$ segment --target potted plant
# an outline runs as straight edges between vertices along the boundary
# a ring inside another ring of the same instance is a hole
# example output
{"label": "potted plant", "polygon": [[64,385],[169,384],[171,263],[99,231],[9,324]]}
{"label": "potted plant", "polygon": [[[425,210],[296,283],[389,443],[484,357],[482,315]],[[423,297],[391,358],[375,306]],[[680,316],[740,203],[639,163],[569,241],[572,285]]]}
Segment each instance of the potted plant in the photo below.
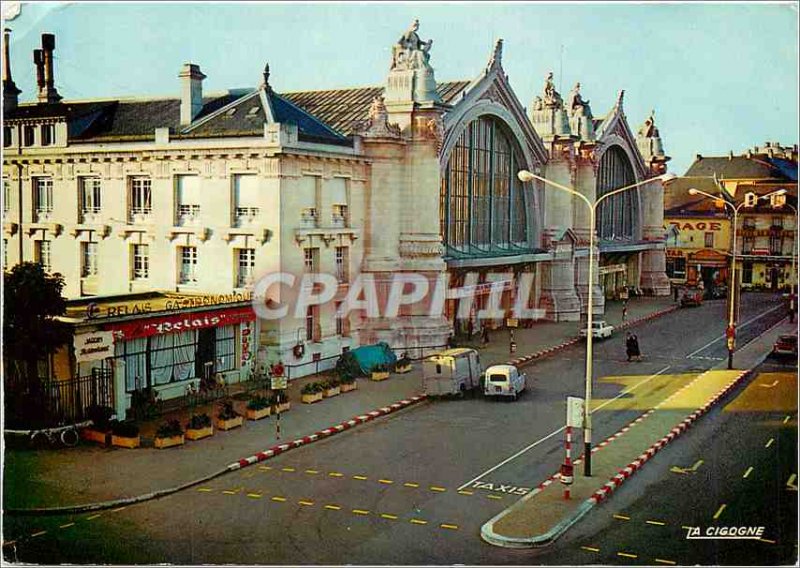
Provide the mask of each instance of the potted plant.
{"label": "potted plant", "polygon": [[379,364],[372,368],[371,376],[371,380],[376,381],[380,381],[385,380],[389,378],[389,369],[387,365],[383,364]]}
{"label": "potted plant", "polygon": [[213,427],[211,419],[208,414],[202,413],[204,414],[194,414],[191,418],[186,427],[185,437],[190,440],[197,440],[214,435],[213,434]]}
{"label": "potted plant", "polygon": [[248,420],[257,420],[269,416],[271,412],[271,402],[269,398],[265,396],[256,396],[247,402],[246,416]]}
{"label": "potted plant", "polygon": [[340,391],[343,393],[358,389],[355,377],[349,373],[341,373],[339,380],[340,384]]}
{"label": "potted plant", "polygon": [[272,394],[270,398],[270,403],[272,408],[272,412],[275,413],[285,412],[289,410],[291,406],[286,392],[279,391]]}
{"label": "potted plant", "polygon": [[224,401],[217,416],[216,425],[217,428],[224,431],[227,430],[242,426],[243,422],[243,417],[234,410],[232,401]]}
{"label": "potted plant", "polygon": [[139,429],[137,425],[132,422],[126,421],[118,421],[111,424],[111,428],[112,434],[111,439],[112,445],[120,447],[133,448],[138,448],[141,443]]}
{"label": "potted plant", "polygon": [[301,399],[303,403],[310,404],[320,401],[323,397],[321,384],[316,382],[313,382],[305,384],[301,391],[302,398]]}
{"label": "potted plant", "polygon": [[92,425],[81,430],[80,434],[82,439],[108,445],[110,443],[111,427],[111,417],[114,412],[111,407],[94,404],[87,408],[87,417],[92,421]]}
{"label": "potted plant", "polygon": [[323,384],[323,398],[329,398],[340,394],[340,381],[336,378],[332,378]]}
{"label": "potted plant", "polygon": [[404,352],[395,365],[395,372],[401,374],[407,373],[411,371],[411,359]]}
{"label": "potted plant", "polygon": [[163,423],[159,427],[156,433],[154,441],[154,446],[161,449],[184,444],[184,433],[180,423],[178,420],[173,419]]}

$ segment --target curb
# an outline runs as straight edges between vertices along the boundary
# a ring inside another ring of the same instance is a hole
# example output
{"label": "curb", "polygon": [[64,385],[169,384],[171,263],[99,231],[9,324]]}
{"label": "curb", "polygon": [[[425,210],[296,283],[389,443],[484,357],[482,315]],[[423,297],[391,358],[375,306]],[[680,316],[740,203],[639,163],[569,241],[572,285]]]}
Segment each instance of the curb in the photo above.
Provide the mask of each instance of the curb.
{"label": "curb", "polygon": [[211,480],[222,475],[274,457],[285,452],[329,437],[380,417],[390,414],[427,399],[425,395],[411,397],[356,417],[336,425],[287,443],[278,445],[232,463],[221,470],[201,478],[171,488],[160,490],[137,496],[82,505],[55,507],[51,508],[35,508],[21,509],[7,508],[3,512],[10,515],[49,515],[74,514],[94,511],[135,504],[170,495],[191,487]]}

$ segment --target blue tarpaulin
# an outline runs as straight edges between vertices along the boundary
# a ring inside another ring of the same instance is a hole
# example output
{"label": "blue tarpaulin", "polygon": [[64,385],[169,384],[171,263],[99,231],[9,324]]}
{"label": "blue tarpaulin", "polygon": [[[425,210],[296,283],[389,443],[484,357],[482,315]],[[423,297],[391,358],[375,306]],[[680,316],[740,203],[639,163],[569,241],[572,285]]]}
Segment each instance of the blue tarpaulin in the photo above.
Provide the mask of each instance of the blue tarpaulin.
{"label": "blue tarpaulin", "polygon": [[391,367],[396,362],[397,358],[389,346],[384,341],[376,344],[356,348],[343,354],[337,363],[336,369],[341,373],[346,372],[354,376],[364,376],[368,374],[377,366],[382,364]]}

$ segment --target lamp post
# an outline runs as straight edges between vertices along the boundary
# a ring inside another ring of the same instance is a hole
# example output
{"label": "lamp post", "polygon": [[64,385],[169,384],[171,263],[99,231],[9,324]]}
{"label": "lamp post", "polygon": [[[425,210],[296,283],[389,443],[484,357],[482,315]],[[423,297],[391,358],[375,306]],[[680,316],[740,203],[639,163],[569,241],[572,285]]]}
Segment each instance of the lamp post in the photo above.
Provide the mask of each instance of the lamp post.
{"label": "lamp post", "polygon": [[[730,301],[728,327],[726,333],[727,337],[728,357],[728,369],[733,369],[733,355],[735,348],[735,334],[734,307],[737,289],[736,270],[736,254],[738,219],[738,212],[743,207],[753,207],[758,200],[767,198],[774,195],[782,195],[786,193],[786,189],[781,189],[759,196],[752,194],[746,194],[745,200],[736,205],[730,203],[720,196],[714,196],[710,194],[694,188],[690,188],[687,192],[691,195],[702,195],[715,201],[715,203],[721,203],[733,211],[733,222],[731,262],[731,282]],[[747,197],[752,195],[752,199]]]}
{"label": "lamp post", "polygon": [[578,191],[545,178],[526,170],[522,170],[518,172],[519,181],[526,182],[538,180],[557,189],[564,191],[578,197],[588,207],[590,216],[590,230],[587,309],[587,325],[585,379],[585,393],[583,430],[585,451],[584,452],[584,476],[591,477],[591,447],[592,429],[590,408],[592,393],[592,358],[593,338],[592,333],[593,313],[593,284],[594,270],[593,266],[596,225],[596,210],[598,205],[608,198],[623,192],[657,180],[666,181],[676,178],[675,174],[666,174],[640,181],[604,194],[598,199],[591,201]]}
{"label": "lamp post", "polygon": [[797,276],[795,270],[795,263],[797,244],[797,209],[793,206],[787,203],[783,203],[782,205],[787,207],[793,211],[795,216],[795,236],[792,242],[791,271],[793,281],[790,285],[790,302],[795,302],[797,298],[795,298],[797,282]]}

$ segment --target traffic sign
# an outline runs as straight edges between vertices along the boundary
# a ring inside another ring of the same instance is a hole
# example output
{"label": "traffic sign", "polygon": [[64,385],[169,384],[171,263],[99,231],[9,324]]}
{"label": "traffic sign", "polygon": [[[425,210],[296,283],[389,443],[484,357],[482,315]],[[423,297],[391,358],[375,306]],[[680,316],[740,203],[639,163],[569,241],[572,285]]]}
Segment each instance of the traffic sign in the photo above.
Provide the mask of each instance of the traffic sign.
{"label": "traffic sign", "polygon": [[582,398],[574,397],[567,397],[567,420],[566,425],[569,427],[574,427],[579,428],[583,427],[584,409],[584,401]]}
{"label": "traffic sign", "polygon": [[271,390],[282,390],[288,388],[288,378],[285,376],[272,376],[271,379]]}

